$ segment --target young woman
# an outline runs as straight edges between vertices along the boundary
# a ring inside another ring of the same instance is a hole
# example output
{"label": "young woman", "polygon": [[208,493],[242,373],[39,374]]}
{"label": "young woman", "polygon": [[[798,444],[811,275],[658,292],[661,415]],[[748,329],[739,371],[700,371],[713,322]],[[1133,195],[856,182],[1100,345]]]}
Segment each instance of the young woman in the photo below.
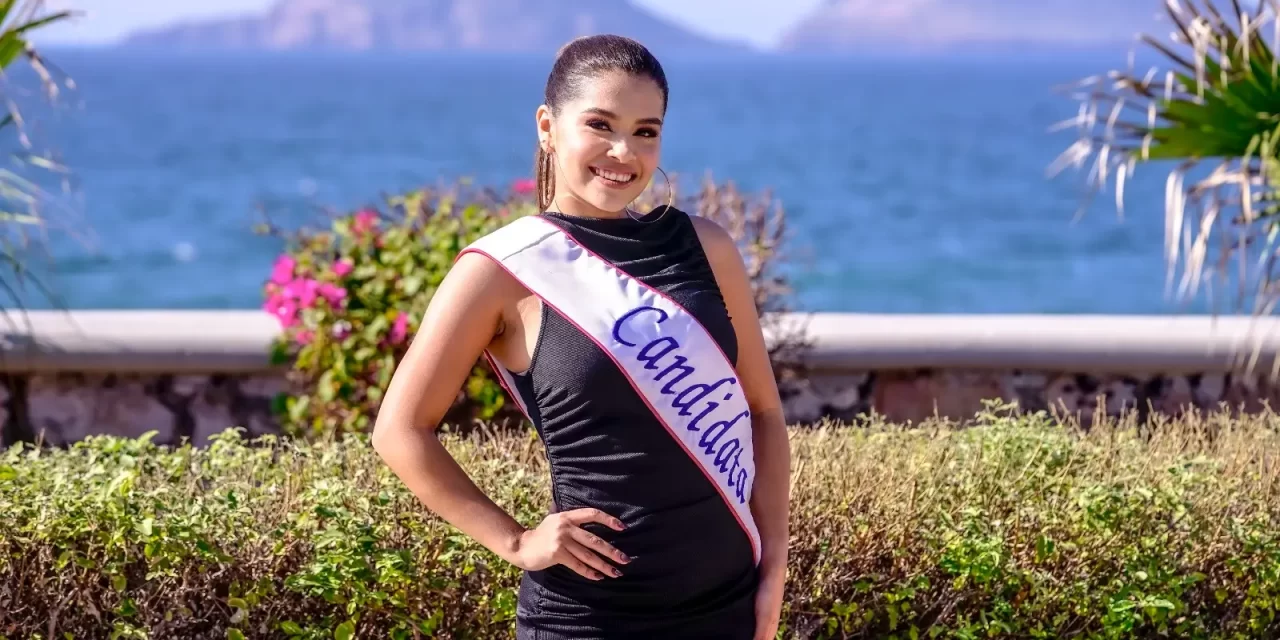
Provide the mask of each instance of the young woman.
{"label": "young woman", "polygon": [[[393,377],[372,433],[375,448],[426,507],[525,572],[519,595],[517,637],[530,640],[606,638],[773,639],[778,627],[787,559],[789,448],[780,402],[743,263],[731,238],[718,225],[667,206],[642,214],[628,208],[657,172],[669,88],[663,69],[647,49],[630,39],[604,35],[575,39],[558,53],[536,119],[540,146],[536,168],[540,214],[519,219],[466,249],[434,296],[410,349]],[[513,519],[479,491],[436,439],[434,431],[475,361],[483,352],[540,434],[550,463],[555,511],[531,529]]]}

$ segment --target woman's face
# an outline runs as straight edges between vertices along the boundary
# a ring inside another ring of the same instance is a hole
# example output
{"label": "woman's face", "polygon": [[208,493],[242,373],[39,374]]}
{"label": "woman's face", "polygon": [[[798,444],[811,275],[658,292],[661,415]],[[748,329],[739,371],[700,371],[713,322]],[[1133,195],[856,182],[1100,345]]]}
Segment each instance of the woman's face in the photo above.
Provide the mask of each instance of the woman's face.
{"label": "woman's face", "polygon": [[638,197],[651,180],[659,161],[664,97],[658,84],[648,77],[631,75],[620,71],[601,74],[587,81],[578,96],[560,107],[560,114],[553,115],[544,104],[537,112],[540,143],[551,150],[555,175],[555,200],[552,205],[565,213],[596,216],[616,216]]}

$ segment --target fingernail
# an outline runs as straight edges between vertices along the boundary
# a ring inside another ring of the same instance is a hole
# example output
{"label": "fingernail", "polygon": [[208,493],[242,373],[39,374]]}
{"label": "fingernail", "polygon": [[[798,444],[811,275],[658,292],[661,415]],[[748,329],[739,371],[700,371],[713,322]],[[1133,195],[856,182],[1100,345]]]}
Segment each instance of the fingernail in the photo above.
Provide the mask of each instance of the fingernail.
{"label": "fingernail", "polygon": [[630,558],[627,554],[620,552],[619,553],[619,557],[621,561],[625,563],[629,563],[630,562]]}
{"label": "fingernail", "polygon": [[612,571],[614,576],[617,577],[621,577],[622,573],[618,569],[614,568]]}

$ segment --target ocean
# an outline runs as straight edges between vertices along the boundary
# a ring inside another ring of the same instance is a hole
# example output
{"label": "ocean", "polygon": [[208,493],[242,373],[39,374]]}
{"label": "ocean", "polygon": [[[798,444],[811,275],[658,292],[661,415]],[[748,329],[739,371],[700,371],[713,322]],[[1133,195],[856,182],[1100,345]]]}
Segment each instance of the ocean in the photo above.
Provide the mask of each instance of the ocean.
{"label": "ocean", "polygon": [[[1075,114],[1078,105],[1054,87],[1124,63],[1124,56],[985,60],[848,60],[778,57],[665,60],[672,88],[662,167],[693,181],[708,173],[752,191],[769,190],[784,203],[790,226],[788,273],[796,290],[795,305],[804,310],[909,313],[1163,313],[1192,311],[1166,295],[1162,247],[1165,168],[1144,167],[1128,188],[1123,218],[1109,192],[1081,214],[1084,175],[1073,171],[1050,180],[1045,169],[1074,139],[1074,131],[1050,133],[1050,125]],[[550,61],[538,56],[222,54],[147,55],[123,50],[53,50],[49,56],[78,86],[53,108],[25,99],[34,140],[56,150],[72,173],[70,194],[60,196],[44,246],[23,256],[58,300],[28,292],[23,303],[34,307],[216,309],[254,308],[280,241],[253,233],[264,212],[287,226],[315,219],[321,208],[343,209],[377,201],[386,193],[463,178],[500,186],[532,173],[533,119]]]}

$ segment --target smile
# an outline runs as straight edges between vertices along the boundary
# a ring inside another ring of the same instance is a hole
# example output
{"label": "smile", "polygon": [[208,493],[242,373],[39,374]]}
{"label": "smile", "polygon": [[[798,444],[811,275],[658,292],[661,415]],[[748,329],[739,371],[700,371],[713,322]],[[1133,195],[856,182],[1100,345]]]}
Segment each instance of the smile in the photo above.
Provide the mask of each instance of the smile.
{"label": "smile", "polygon": [[600,169],[592,166],[590,169],[593,174],[611,186],[625,186],[636,180],[637,174],[632,173],[622,173]]}

